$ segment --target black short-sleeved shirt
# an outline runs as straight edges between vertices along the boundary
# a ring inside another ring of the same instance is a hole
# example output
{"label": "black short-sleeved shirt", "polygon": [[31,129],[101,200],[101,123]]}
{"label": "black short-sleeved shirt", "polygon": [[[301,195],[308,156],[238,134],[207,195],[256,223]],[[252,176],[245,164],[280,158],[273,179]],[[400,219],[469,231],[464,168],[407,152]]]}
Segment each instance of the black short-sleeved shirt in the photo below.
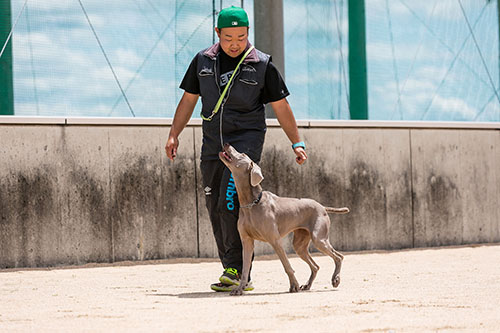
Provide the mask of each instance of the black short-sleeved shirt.
{"label": "black short-sleeved shirt", "polygon": [[[289,92],[281,75],[270,59],[266,68],[264,89],[262,89],[260,101],[264,104],[271,102],[277,101],[288,96]],[[229,56],[220,48],[219,58],[220,70],[221,74],[219,78],[219,83],[221,90],[229,80],[232,73],[243,55],[243,53],[239,56],[234,58]],[[196,94],[200,94],[200,90],[197,72],[197,57],[195,56],[190,65],[179,87],[189,93]]]}

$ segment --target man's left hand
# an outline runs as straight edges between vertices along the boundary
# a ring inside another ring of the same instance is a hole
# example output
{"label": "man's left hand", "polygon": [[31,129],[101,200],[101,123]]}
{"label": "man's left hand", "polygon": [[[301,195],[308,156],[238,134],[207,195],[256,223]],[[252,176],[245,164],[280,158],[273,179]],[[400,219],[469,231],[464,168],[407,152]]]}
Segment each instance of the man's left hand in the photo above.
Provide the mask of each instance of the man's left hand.
{"label": "man's left hand", "polygon": [[296,158],[296,162],[300,165],[304,163],[307,159],[307,155],[303,147],[298,147],[294,149],[294,153],[295,153],[297,157]]}

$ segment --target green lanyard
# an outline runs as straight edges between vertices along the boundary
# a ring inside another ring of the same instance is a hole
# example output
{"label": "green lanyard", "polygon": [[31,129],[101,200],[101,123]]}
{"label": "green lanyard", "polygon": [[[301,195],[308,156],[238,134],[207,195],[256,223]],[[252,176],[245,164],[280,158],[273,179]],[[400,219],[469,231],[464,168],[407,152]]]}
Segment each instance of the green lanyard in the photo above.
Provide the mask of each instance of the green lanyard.
{"label": "green lanyard", "polygon": [[217,112],[218,112],[223,100],[230,85],[240,65],[243,61],[254,48],[254,46],[251,46],[240,60],[233,72],[221,95],[220,96],[216,105],[212,112],[212,113],[209,117],[205,117],[201,112],[200,114],[201,118],[206,121],[211,121]]}

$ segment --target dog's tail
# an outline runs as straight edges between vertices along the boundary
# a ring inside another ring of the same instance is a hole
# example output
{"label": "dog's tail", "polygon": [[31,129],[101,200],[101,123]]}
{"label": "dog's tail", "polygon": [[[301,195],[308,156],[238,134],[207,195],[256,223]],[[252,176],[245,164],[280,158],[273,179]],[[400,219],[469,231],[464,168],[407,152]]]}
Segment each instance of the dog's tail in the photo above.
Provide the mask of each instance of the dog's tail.
{"label": "dog's tail", "polygon": [[328,213],[345,214],[349,213],[350,212],[349,208],[345,207],[339,208],[325,207],[325,208]]}

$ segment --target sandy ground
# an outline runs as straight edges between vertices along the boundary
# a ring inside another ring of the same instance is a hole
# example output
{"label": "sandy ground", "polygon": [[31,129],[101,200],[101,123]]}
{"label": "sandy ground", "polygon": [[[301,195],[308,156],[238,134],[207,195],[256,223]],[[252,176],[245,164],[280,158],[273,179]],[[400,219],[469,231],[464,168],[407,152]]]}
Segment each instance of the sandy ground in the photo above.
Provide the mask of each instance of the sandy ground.
{"label": "sandy ground", "polygon": [[[209,284],[215,281],[222,271],[219,262],[196,260],[172,261],[60,268],[48,270],[0,270],[0,331],[154,331],[177,332],[326,332],[345,331],[349,332],[500,331],[500,244],[483,246],[368,253],[345,253],[341,285],[335,290],[329,285],[334,264],[329,257],[314,256],[321,268],[311,291],[292,294],[288,292],[288,280],[279,261],[274,258],[258,258],[254,264],[253,277],[256,289],[241,297],[232,297],[225,293],[216,293],[209,290]],[[308,267],[297,257],[290,258],[300,282],[305,282],[309,274]]]}

